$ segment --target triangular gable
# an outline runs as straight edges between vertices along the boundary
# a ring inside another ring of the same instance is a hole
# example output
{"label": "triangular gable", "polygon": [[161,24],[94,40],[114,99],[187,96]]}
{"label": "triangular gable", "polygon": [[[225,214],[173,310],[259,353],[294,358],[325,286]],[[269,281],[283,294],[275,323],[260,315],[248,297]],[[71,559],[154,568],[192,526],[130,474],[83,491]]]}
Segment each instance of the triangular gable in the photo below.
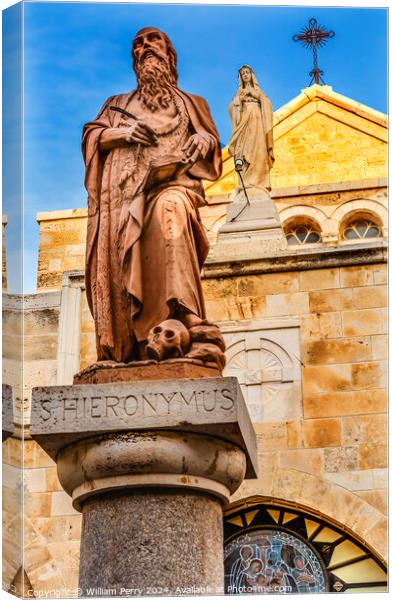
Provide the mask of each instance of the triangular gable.
{"label": "triangular gable", "polygon": [[274,113],[274,139],[277,140],[315,112],[325,114],[378,139],[387,142],[387,116],[382,113],[350,99],[333,91],[330,86],[320,86],[316,84],[313,86],[305,89],[295,98]]}
{"label": "triangular gable", "polygon": [[[387,176],[387,116],[382,113],[335,92],[328,86],[314,85],[301,91],[299,95],[274,113],[274,148],[276,159],[271,175],[272,187],[279,188],[342,181],[369,179]],[[206,184],[206,193],[210,196],[227,194],[233,191],[236,183],[236,175],[232,159],[229,155],[227,147],[222,151],[223,163],[223,173],[219,181]]]}
{"label": "triangular gable", "polygon": [[304,106],[312,102],[320,99],[365,119],[365,120],[373,122],[387,129],[387,116],[384,114],[361,103],[355,101],[343,95],[333,91],[331,86],[314,84],[313,86],[303,89],[298,96],[290,101],[274,113],[274,127],[291,116]]}

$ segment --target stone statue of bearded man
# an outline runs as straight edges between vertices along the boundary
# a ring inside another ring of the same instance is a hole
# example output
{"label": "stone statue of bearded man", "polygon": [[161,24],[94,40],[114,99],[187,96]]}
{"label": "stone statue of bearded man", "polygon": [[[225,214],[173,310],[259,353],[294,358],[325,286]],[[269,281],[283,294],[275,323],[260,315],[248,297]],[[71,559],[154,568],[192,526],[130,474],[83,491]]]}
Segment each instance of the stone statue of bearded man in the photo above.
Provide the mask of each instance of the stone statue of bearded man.
{"label": "stone statue of bearded man", "polygon": [[[104,104],[95,120],[84,125],[82,147],[86,168],[85,185],[88,192],[88,222],[86,260],[86,290],[89,306],[95,321],[98,361],[130,362],[147,358],[163,359],[181,355],[209,360],[198,343],[194,344],[192,340],[207,341],[212,333],[212,324],[207,323],[199,273],[209,250],[207,238],[200,219],[198,208],[206,203],[201,179],[215,180],[221,175],[221,155],[218,135],[207,104],[203,98],[182,92],[177,86],[177,55],[167,35],[155,28],[144,28],[136,34],[132,47],[132,56],[138,87],[130,92],[111,97]],[[173,350],[158,348],[152,335],[166,319],[174,323],[183,341]],[[200,337],[204,326],[210,335]],[[200,332],[194,339],[192,330]]]}

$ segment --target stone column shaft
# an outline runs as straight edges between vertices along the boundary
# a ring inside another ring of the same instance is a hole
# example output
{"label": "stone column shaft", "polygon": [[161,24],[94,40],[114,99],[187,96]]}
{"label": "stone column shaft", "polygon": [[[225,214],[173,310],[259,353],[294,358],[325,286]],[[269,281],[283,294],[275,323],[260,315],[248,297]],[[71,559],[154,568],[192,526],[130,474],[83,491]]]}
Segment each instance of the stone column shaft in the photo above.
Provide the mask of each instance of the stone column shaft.
{"label": "stone column shaft", "polygon": [[213,496],[199,492],[167,490],[158,488],[151,492],[145,489],[93,496],[83,504],[83,523],[80,564],[80,587],[85,597],[98,587],[116,594],[129,596],[158,595],[223,594],[224,577],[223,564],[223,535],[221,502]]}

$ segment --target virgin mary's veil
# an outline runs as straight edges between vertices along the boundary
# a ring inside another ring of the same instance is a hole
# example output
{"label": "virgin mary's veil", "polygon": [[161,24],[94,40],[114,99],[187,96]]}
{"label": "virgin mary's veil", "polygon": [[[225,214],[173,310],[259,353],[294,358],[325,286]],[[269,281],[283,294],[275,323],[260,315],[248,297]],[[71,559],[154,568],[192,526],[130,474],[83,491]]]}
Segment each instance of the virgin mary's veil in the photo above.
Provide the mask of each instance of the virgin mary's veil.
{"label": "virgin mary's veil", "polygon": [[244,87],[244,83],[242,80],[241,73],[242,69],[247,68],[251,72],[252,82],[253,87],[259,87],[259,85],[257,79],[253,70],[250,66],[245,64],[240,67],[238,71],[239,88],[243,88]]}

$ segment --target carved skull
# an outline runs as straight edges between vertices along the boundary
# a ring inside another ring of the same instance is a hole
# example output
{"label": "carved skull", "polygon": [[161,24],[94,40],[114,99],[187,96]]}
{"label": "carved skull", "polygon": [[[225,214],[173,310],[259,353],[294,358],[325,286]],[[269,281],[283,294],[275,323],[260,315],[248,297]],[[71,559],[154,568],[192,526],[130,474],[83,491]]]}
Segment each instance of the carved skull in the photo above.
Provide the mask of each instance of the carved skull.
{"label": "carved skull", "polygon": [[148,342],[146,347],[146,351],[149,358],[159,361],[159,362],[166,359],[183,357],[190,345],[190,336],[186,327],[178,320],[170,319],[165,321],[151,329],[148,335]]}

